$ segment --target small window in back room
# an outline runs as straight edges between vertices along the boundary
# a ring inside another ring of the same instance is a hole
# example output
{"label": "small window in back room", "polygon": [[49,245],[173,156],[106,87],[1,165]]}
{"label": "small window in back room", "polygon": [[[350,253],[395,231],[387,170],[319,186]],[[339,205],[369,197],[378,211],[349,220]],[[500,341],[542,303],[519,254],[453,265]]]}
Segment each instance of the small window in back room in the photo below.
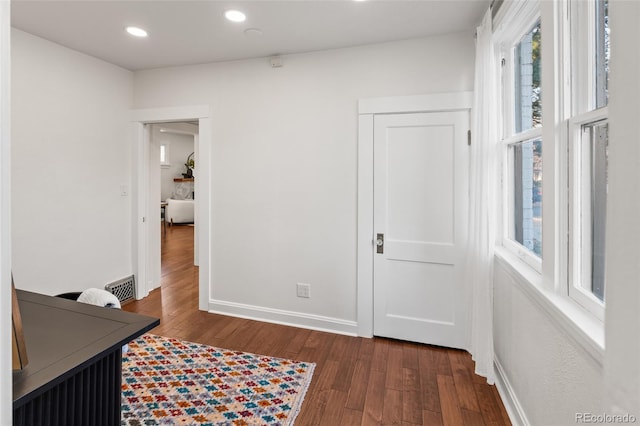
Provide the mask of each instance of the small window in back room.
{"label": "small window in back room", "polygon": [[160,145],[160,163],[162,167],[168,167],[170,166],[169,155],[169,145],[164,143]]}

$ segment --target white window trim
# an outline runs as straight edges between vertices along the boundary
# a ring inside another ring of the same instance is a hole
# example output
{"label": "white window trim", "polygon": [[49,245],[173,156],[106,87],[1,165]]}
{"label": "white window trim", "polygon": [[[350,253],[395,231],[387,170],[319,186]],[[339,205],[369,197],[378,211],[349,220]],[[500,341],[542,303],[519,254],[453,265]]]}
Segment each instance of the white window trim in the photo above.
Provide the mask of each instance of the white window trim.
{"label": "white window trim", "polygon": [[566,266],[566,270],[561,271],[561,279],[562,287],[569,298],[603,322],[605,314],[605,304],[592,294],[584,282],[577,282],[576,271],[580,247],[579,240],[582,229],[576,229],[582,225],[579,215],[580,203],[578,192],[585,189],[574,187],[574,183],[579,182],[577,162],[581,160],[577,155],[576,144],[582,143],[581,126],[608,119],[608,107],[596,109],[595,78],[595,63],[596,51],[594,43],[596,37],[594,24],[596,13],[596,6],[594,1],[565,0],[566,8],[562,9],[563,21],[568,28],[563,35],[567,40],[566,47],[572,60],[564,62],[559,72],[567,84],[566,91],[570,101],[564,116],[566,125],[564,134],[560,141],[563,151],[560,161],[568,168],[568,173],[561,177],[561,183],[566,190],[559,194],[562,221],[560,225],[562,247],[566,247],[561,264]]}
{"label": "white window trim", "polygon": [[567,222],[564,227],[567,229],[569,254],[567,264],[567,279],[568,295],[586,309],[594,314],[600,321],[604,321],[604,315],[605,305],[586,288],[584,282],[576,282],[583,273],[576,273],[579,263],[576,258],[580,255],[580,243],[579,239],[582,234],[583,221],[580,217],[581,206],[579,192],[586,190],[580,187],[581,178],[579,168],[575,165],[583,160],[578,157],[577,150],[572,147],[583,143],[581,134],[582,126],[600,121],[606,121],[608,117],[608,108],[605,107],[572,117],[568,122],[568,167],[569,173],[568,192],[565,197],[565,203],[568,209]]}
{"label": "white window trim", "polygon": [[[524,246],[509,237],[510,215],[510,208],[513,204],[512,160],[508,157],[509,147],[514,144],[533,139],[542,138],[542,126],[515,133],[514,120],[515,103],[513,93],[515,83],[513,66],[515,46],[518,42],[536,23],[541,17],[540,3],[536,1],[524,1],[501,8],[494,22],[495,31],[494,36],[497,41],[497,51],[504,62],[501,70],[502,78],[502,86],[509,89],[504,91],[501,96],[502,150],[502,225],[499,240],[504,248],[508,250],[528,266],[532,268],[538,273],[542,274],[542,259],[531,252]],[[511,114],[507,118],[506,114]],[[543,154],[545,149],[543,144]]]}

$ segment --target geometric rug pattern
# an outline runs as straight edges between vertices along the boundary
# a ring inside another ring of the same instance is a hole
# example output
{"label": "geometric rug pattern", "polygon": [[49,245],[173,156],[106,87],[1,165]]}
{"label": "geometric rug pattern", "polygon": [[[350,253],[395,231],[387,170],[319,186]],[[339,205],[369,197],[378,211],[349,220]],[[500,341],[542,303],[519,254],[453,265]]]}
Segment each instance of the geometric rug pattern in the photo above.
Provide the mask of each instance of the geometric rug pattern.
{"label": "geometric rug pattern", "polygon": [[311,381],[315,364],[221,349],[204,345],[150,334],[146,334],[129,343],[129,351],[123,354],[122,371],[122,401],[121,424],[129,426],[168,425],[227,425],[231,426],[250,425],[293,425]]}

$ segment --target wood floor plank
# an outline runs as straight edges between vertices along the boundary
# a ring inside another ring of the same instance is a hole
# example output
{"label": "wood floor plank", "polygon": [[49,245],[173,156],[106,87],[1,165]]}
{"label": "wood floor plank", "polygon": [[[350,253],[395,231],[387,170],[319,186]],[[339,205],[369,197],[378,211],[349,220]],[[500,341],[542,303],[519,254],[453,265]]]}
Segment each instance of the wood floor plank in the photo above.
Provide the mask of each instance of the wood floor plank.
{"label": "wood floor plank", "polygon": [[358,359],[355,364],[354,372],[351,379],[346,407],[354,410],[363,411],[368,388],[370,368],[370,363],[369,361]]}
{"label": "wood floor plank", "polygon": [[422,398],[420,392],[420,378],[417,370],[410,368],[403,368],[403,383],[402,406],[402,419],[403,423],[408,423],[416,425],[423,425],[422,412]]}
{"label": "wood floor plank", "polygon": [[363,425],[370,425],[381,424],[383,411],[385,382],[386,375],[385,371],[377,370],[372,369],[369,379],[363,414]]}
{"label": "wood floor plank", "polygon": [[484,422],[487,426],[500,426],[504,425],[504,420],[500,411],[499,405],[495,399],[491,386],[485,383],[481,384],[476,383],[474,386],[483,418]]}
{"label": "wood floor plank", "polygon": [[415,343],[407,342],[403,342],[403,367],[415,370],[418,370],[419,368],[418,349],[423,346]]}
{"label": "wood floor plank", "polygon": [[249,320],[245,320],[240,326],[235,329],[228,339],[231,348],[241,347],[245,350],[249,351],[249,344],[252,340],[257,332],[257,326],[256,321]]}
{"label": "wood floor plank", "polygon": [[215,334],[215,338],[225,339],[229,339],[231,335],[235,333],[237,329],[243,325],[247,320],[235,318],[231,321],[230,321]]}
{"label": "wood floor plank", "polygon": [[314,398],[309,401],[310,407],[302,412],[298,423],[302,424],[317,425],[321,424],[325,415],[325,411],[331,394],[331,388],[338,366],[338,361],[333,360],[329,360],[317,375],[315,374],[308,392],[313,394]]}
{"label": "wood floor plank", "polygon": [[247,351],[253,353],[270,354],[273,346],[274,336],[278,335],[281,331],[280,330],[281,326],[262,322],[257,322],[251,325],[254,329],[253,335],[246,345]]}
{"label": "wood floor plank", "polygon": [[403,389],[403,354],[402,343],[397,341],[391,341],[389,345],[387,363],[387,369],[385,387],[391,389],[402,391]]}
{"label": "wood floor plank", "polygon": [[359,346],[357,340],[347,336],[337,336],[331,349],[329,357],[340,361],[339,368],[336,378],[333,385],[333,389],[344,393],[348,395],[354,372]]}
{"label": "wood floor plank", "polygon": [[480,413],[480,410],[475,391],[471,372],[469,371],[464,359],[467,358],[470,360],[470,355],[466,352],[461,350],[449,352],[449,358],[453,377],[461,409],[462,408],[470,410]]}
{"label": "wood floor plank", "polygon": [[296,419],[296,424],[303,425],[319,425],[322,420],[322,413],[323,413],[328,399],[325,394],[329,391],[314,391],[315,398],[311,399],[307,398],[306,397],[301,411]]}
{"label": "wood floor plank", "polygon": [[387,367],[387,359],[389,348],[389,339],[374,339],[374,349],[372,361],[372,370],[382,371],[386,371]]}
{"label": "wood floor plank", "polygon": [[300,356],[305,360],[316,363],[320,366],[323,366],[328,357],[331,346],[336,335],[317,331],[311,331],[300,352]]}
{"label": "wood floor plank", "polygon": [[462,407],[461,412],[464,426],[486,426],[483,417],[481,413],[463,408]]}
{"label": "wood floor plank", "polygon": [[438,375],[445,375],[452,376],[452,370],[451,372],[450,362],[448,354],[450,350],[440,347],[430,346],[433,352],[436,369]]}
{"label": "wood floor plank", "polygon": [[299,353],[309,336],[311,330],[303,329],[292,327],[286,327],[285,332],[280,335],[278,343],[272,348],[277,352],[286,352],[294,354]]}
{"label": "wood floor plank", "polygon": [[441,405],[441,410],[444,426],[455,426],[464,424],[453,377],[448,375],[438,375],[437,380]]}
{"label": "wood floor plank", "polygon": [[422,403],[423,409],[439,413],[441,410],[438,386],[437,381],[437,368],[435,354],[431,347],[427,347],[423,350],[420,350],[418,355],[419,361],[420,387],[421,386]]}
{"label": "wood floor plank", "polygon": [[362,420],[363,412],[361,411],[346,408],[343,413],[341,421],[340,426],[357,426],[361,424]]}
{"label": "wood floor plank", "polygon": [[383,409],[382,424],[387,425],[399,425],[402,421],[403,409],[402,411],[403,403],[403,396],[402,391],[390,388],[385,388],[384,393],[384,404]]}
{"label": "wood floor plank", "polygon": [[344,411],[344,407],[346,402],[347,396],[345,393],[333,389],[329,391],[327,401],[322,416],[321,425],[334,426],[341,424]]}
{"label": "wood floor plank", "polygon": [[376,339],[361,338],[359,341],[360,343],[358,352],[357,359],[365,362],[369,365],[371,365],[373,357],[374,351],[374,342],[378,340]]}
{"label": "wood floor plank", "polygon": [[[314,374],[296,422],[300,426],[330,425],[381,425],[385,424],[410,425],[461,425],[465,422],[483,422],[487,425],[511,425],[495,387],[487,385],[485,380],[473,374],[473,363],[467,353],[439,347],[398,341],[384,338],[363,339],[198,311],[198,268],[193,265],[193,226],[172,226],[162,237],[162,285],[143,299],[126,305],[122,309],[160,318],[161,323],[152,333],[228,349],[316,363]],[[479,409],[475,411],[460,406],[470,394],[465,389],[460,396],[456,387],[458,383],[469,384],[476,396]]]}
{"label": "wood floor plank", "polygon": [[443,422],[441,413],[427,410],[423,410],[423,423],[424,425],[435,426],[443,426]]}

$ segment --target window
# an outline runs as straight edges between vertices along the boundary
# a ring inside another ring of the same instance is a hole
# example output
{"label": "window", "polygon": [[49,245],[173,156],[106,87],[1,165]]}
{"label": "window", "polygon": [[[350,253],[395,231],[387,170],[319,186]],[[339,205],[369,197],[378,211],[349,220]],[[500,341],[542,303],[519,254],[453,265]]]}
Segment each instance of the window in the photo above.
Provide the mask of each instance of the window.
{"label": "window", "polygon": [[511,38],[511,43],[504,43],[502,51],[503,59],[502,79],[503,103],[505,113],[503,127],[504,136],[503,141],[506,147],[505,196],[505,225],[503,244],[540,272],[542,253],[542,168],[543,162],[542,151],[542,125],[543,119],[542,106],[541,61],[541,22],[534,14],[534,19],[530,20],[528,25],[519,27],[528,29],[524,34],[520,33]]}
{"label": "window", "polygon": [[571,9],[570,17],[571,59],[570,71],[571,81],[572,116],[608,106],[608,87],[610,48],[610,32],[608,12],[608,0],[572,0],[570,3]]}
{"label": "window", "polygon": [[518,133],[536,127],[542,127],[541,100],[540,56],[541,42],[540,20],[538,21],[530,31],[526,33],[515,47],[514,61],[515,87],[514,89],[515,105],[515,132]]}
{"label": "window", "polygon": [[594,7],[595,11],[594,34],[594,44],[595,62],[593,71],[595,74],[595,86],[596,108],[600,108],[606,106],[608,102],[609,59],[610,55],[609,26],[608,5],[608,0],[596,0]]}
{"label": "window", "polygon": [[571,246],[575,255],[571,275],[576,287],[594,297],[600,301],[604,301],[604,267],[605,231],[607,184],[608,130],[606,119],[577,126],[579,134],[575,135],[576,143],[572,147],[571,163],[573,167],[570,180],[573,195],[571,204],[573,207],[571,216],[572,226],[571,232],[572,238]]}
{"label": "window", "polygon": [[[515,268],[526,273],[531,283],[554,295],[549,301],[557,306],[579,304],[594,317],[603,320],[606,298],[606,217],[608,173],[609,126],[607,109],[610,50],[609,0],[560,0],[545,4],[535,0],[526,0],[519,2],[505,2],[496,15],[494,38],[499,55],[501,112],[499,116],[502,122],[502,223],[501,242],[510,259]],[[543,206],[550,215],[544,219]],[[543,107],[549,108],[546,116]],[[526,264],[539,274],[534,274]]]}
{"label": "window", "polygon": [[609,35],[608,0],[575,1],[570,2],[571,10],[571,53],[570,70],[573,77],[571,88],[572,106],[569,121],[568,147],[569,193],[567,199],[569,214],[567,229],[569,237],[568,282],[569,296],[602,319],[604,315],[605,287],[605,231],[607,192],[608,138],[608,113]]}
{"label": "window", "polygon": [[160,146],[160,163],[161,167],[166,168],[170,167],[169,154],[169,145],[166,143],[162,143]]}
{"label": "window", "polygon": [[541,258],[542,252],[542,216],[541,212],[542,200],[542,142],[540,138],[514,143],[509,146],[509,155],[511,163],[509,169],[513,170],[512,187],[510,191],[513,195],[513,206],[511,213],[509,231],[509,238],[519,243],[535,255]]}

